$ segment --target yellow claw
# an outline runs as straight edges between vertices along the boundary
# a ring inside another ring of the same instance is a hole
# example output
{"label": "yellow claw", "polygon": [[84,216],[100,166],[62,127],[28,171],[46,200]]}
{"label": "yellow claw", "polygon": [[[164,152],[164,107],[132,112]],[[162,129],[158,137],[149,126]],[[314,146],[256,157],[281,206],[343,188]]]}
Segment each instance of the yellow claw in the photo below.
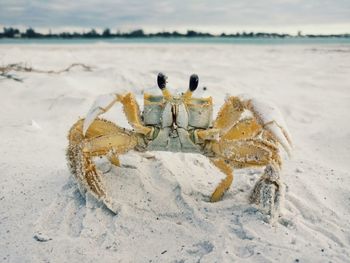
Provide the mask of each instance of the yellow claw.
{"label": "yellow claw", "polygon": [[149,135],[153,130],[152,128],[144,126],[141,121],[140,110],[135,98],[132,93],[128,93],[124,95],[118,94],[113,94],[101,95],[94,103],[87,115],[84,122],[83,129],[83,134],[85,135],[91,125],[96,118],[103,113],[109,110],[117,101],[122,103],[125,114],[130,125],[134,128],[137,133],[140,133],[145,135]]}
{"label": "yellow claw", "polygon": [[152,132],[152,128],[144,126],[141,121],[140,110],[135,98],[133,94],[129,93],[123,96],[121,95],[118,96],[118,100],[123,104],[123,108],[128,121],[130,125],[134,128],[136,133],[140,133],[146,135],[150,134]]}
{"label": "yellow claw", "polygon": [[262,130],[262,126],[258,124],[256,120],[252,119],[244,119],[235,124],[228,132],[221,137],[224,140],[242,140],[254,137],[258,135],[261,131]]}
{"label": "yellow claw", "polygon": [[247,98],[243,98],[242,102],[246,108],[250,110],[260,125],[262,125],[264,129],[268,130],[273,136],[282,146],[289,155],[291,154],[291,150],[293,146],[291,138],[281,113],[280,112],[277,107],[272,104],[267,104],[269,103],[259,101],[254,98],[249,98],[245,97]]}
{"label": "yellow claw", "polygon": [[214,128],[220,129],[221,133],[221,134],[225,134],[240,118],[240,117],[244,110],[243,104],[241,102],[238,97],[229,97],[226,101],[225,103],[220,110],[216,119],[214,123]]}

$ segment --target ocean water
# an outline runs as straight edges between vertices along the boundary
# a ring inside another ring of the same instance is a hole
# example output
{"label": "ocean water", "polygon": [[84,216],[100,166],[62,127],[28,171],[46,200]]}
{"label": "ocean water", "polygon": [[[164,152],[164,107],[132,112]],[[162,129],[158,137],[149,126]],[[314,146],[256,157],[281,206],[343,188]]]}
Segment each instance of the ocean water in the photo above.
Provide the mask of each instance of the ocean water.
{"label": "ocean water", "polygon": [[0,39],[0,45],[3,44],[85,44],[100,43],[123,44],[143,44],[147,43],[152,44],[234,44],[261,45],[281,45],[326,44],[350,44],[350,38],[293,38],[295,37],[287,38],[220,38],[222,37],[206,38],[197,37],[191,38],[155,38],[121,38],[99,39],[85,39],[81,38],[69,39],[61,39],[57,38],[49,39]]}

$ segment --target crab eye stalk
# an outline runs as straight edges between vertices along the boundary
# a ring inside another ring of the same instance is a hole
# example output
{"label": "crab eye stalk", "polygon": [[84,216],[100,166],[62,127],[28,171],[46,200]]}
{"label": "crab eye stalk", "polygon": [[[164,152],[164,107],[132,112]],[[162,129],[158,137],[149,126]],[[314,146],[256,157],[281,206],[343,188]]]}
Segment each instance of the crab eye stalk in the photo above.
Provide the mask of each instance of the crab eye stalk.
{"label": "crab eye stalk", "polygon": [[196,90],[198,86],[199,80],[198,75],[196,74],[192,74],[190,77],[189,86],[189,90],[192,92]]}
{"label": "crab eye stalk", "polygon": [[191,99],[192,95],[193,92],[197,89],[199,81],[198,75],[196,74],[192,74],[190,77],[189,86],[188,90],[184,93],[183,97],[185,101],[187,101]]}
{"label": "crab eye stalk", "polygon": [[171,95],[169,91],[166,86],[167,80],[167,76],[160,72],[157,77],[157,82],[158,86],[161,90],[163,94],[163,97],[167,100],[171,99],[172,96]]}
{"label": "crab eye stalk", "polygon": [[158,87],[162,90],[166,88],[167,78],[167,76],[160,72],[157,77],[157,81]]}

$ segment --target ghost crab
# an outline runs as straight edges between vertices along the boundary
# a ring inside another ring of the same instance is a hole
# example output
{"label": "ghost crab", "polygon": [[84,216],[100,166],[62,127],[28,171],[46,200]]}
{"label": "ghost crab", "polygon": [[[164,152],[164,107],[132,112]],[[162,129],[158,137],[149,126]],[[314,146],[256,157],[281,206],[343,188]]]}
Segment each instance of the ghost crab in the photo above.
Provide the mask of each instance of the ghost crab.
{"label": "ghost crab", "polygon": [[[219,111],[217,118],[213,121],[213,109],[212,98],[193,98],[192,95],[198,85],[198,76],[194,74],[191,76],[188,90],[180,96],[173,96],[167,88],[167,77],[160,72],[157,79],[158,85],[162,92],[162,96],[155,96],[148,94],[144,94],[144,108],[142,115],[133,93],[102,95],[96,100],[85,119],[81,119],[72,126],[68,135],[69,143],[67,154],[70,170],[77,180],[81,191],[90,193],[109,207],[109,200],[103,184],[103,174],[96,167],[92,157],[101,156],[106,156],[112,165],[121,166],[118,157],[130,150],[141,151],[163,151],[200,153],[208,157],[212,164],[225,174],[225,178],[216,187],[210,198],[211,202],[219,201],[230,186],[233,180],[233,168],[257,167],[265,167],[263,174],[255,185],[250,197],[250,201],[260,207],[262,211],[271,216],[278,214],[281,196],[280,168],[282,163],[279,148],[279,144],[289,153],[292,146],[290,136],[279,112],[276,108],[251,98],[242,96],[238,97],[232,96],[228,97]],[[109,121],[97,117],[111,108],[117,102],[121,103],[128,121],[133,128],[133,131],[122,128]]]}

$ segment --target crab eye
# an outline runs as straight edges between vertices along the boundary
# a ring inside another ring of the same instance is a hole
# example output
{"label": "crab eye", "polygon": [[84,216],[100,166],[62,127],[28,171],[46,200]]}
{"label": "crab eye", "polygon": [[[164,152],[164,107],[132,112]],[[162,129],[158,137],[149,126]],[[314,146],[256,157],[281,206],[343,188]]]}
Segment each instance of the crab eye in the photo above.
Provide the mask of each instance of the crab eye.
{"label": "crab eye", "polygon": [[157,77],[157,81],[158,87],[162,90],[166,88],[167,78],[167,76],[160,72]]}
{"label": "crab eye", "polygon": [[198,86],[199,80],[198,75],[194,74],[193,73],[190,77],[189,86],[190,91],[192,92],[196,90]]}

